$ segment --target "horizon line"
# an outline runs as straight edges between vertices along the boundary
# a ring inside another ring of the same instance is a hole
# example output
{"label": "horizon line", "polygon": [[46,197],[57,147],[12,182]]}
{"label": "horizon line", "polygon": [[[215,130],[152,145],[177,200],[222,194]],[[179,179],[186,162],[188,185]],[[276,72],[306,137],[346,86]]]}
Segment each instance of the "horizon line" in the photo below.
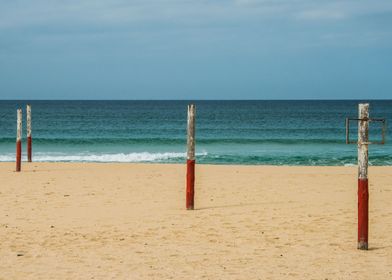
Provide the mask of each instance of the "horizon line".
{"label": "horizon line", "polygon": [[391,101],[392,98],[358,98],[352,99],[348,98],[338,99],[314,99],[311,98],[307,99],[0,99],[0,103],[2,101],[359,101],[363,100],[376,101]]}

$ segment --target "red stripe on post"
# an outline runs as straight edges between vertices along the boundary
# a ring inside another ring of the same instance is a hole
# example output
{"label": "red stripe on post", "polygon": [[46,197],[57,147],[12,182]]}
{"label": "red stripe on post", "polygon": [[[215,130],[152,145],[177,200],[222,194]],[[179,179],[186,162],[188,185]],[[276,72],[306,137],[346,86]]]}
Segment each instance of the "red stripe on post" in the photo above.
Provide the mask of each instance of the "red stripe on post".
{"label": "red stripe on post", "polygon": [[368,183],[368,179],[358,179],[358,249],[367,250],[368,248],[368,204],[369,198]]}
{"label": "red stripe on post", "polygon": [[16,172],[20,172],[21,170],[21,158],[22,148],[21,141],[17,141],[16,146]]}
{"label": "red stripe on post", "polygon": [[186,198],[186,208],[189,210],[193,210],[194,208],[194,192],[195,172],[195,160],[187,160],[187,179]]}
{"label": "red stripe on post", "polygon": [[32,137],[28,137],[27,140],[27,148],[28,158],[28,162],[32,162]]}

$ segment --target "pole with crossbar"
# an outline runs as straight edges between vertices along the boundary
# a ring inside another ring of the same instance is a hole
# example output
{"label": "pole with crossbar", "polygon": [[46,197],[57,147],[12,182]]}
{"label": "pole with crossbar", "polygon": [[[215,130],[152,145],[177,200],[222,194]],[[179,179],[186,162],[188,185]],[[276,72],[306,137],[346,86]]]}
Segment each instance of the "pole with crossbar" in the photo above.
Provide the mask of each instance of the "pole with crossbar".
{"label": "pole with crossbar", "polygon": [[359,112],[358,133],[358,249],[363,250],[368,250],[368,206],[369,202],[368,179],[368,161],[369,123],[369,104],[359,104]]}
{"label": "pole with crossbar", "polygon": [[187,129],[187,167],[186,190],[186,207],[189,211],[194,209],[194,192],[195,170],[195,106],[196,105],[192,104],[188,106]]}

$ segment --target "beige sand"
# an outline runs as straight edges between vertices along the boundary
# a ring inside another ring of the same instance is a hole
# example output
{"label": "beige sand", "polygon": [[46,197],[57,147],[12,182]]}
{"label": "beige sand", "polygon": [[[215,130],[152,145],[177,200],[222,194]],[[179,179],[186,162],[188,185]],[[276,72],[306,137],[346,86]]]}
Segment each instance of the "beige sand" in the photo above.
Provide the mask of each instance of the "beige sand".
{"label": "beige sand", "polygon": [[185,165],[40,163],[24,164],[22,173],[14,173],[14,163],[1,163],[0,168],[0,279],[381,279],[392,279],[392,167],[371,167],[370,172],[370,251],[357,251],[356,246],[356,167],[279,167],[257,166],[218,166],[198,165],[195,204],[197,210],[191,211],[184,210],[185,186]]}

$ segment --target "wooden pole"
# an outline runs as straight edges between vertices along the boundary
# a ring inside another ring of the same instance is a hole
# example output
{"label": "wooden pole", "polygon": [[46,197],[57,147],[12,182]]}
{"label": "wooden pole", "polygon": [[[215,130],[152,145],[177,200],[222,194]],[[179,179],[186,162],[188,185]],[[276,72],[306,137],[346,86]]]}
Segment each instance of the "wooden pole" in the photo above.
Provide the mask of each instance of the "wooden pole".
{"label": "wooden pole", "polygon": [[358,249],[363,250],[368,250],[368,202],[369,198],[368,185],[368,148],[369,108],[369,104],[359,104],[359,113],[358,134]]}
{"label": "wooden pole", "polygon": [[23,110],[19,109],[17,111],[17,128],[16,147],[16,172],[20,172],[21,170],[21,157],[22,149],[21,145],[22,131],[22,111]]}
{"label": "wooden pole", "polygon": [[31,105],[28,104],[27,107],[26,112],[27,110],[27,124],[26,122],[27,130],[27,146],[28,162],[32,162],[32,128],[31,121],[32,123],[31,112]]}
{"label": "wooden pole", "polygon": [[187,175],[186,198],[186,207],[189,211],[194,209],[194,192],[195,170],[195,106],[196,105],[192,104],[188,106],[187,130]]}

